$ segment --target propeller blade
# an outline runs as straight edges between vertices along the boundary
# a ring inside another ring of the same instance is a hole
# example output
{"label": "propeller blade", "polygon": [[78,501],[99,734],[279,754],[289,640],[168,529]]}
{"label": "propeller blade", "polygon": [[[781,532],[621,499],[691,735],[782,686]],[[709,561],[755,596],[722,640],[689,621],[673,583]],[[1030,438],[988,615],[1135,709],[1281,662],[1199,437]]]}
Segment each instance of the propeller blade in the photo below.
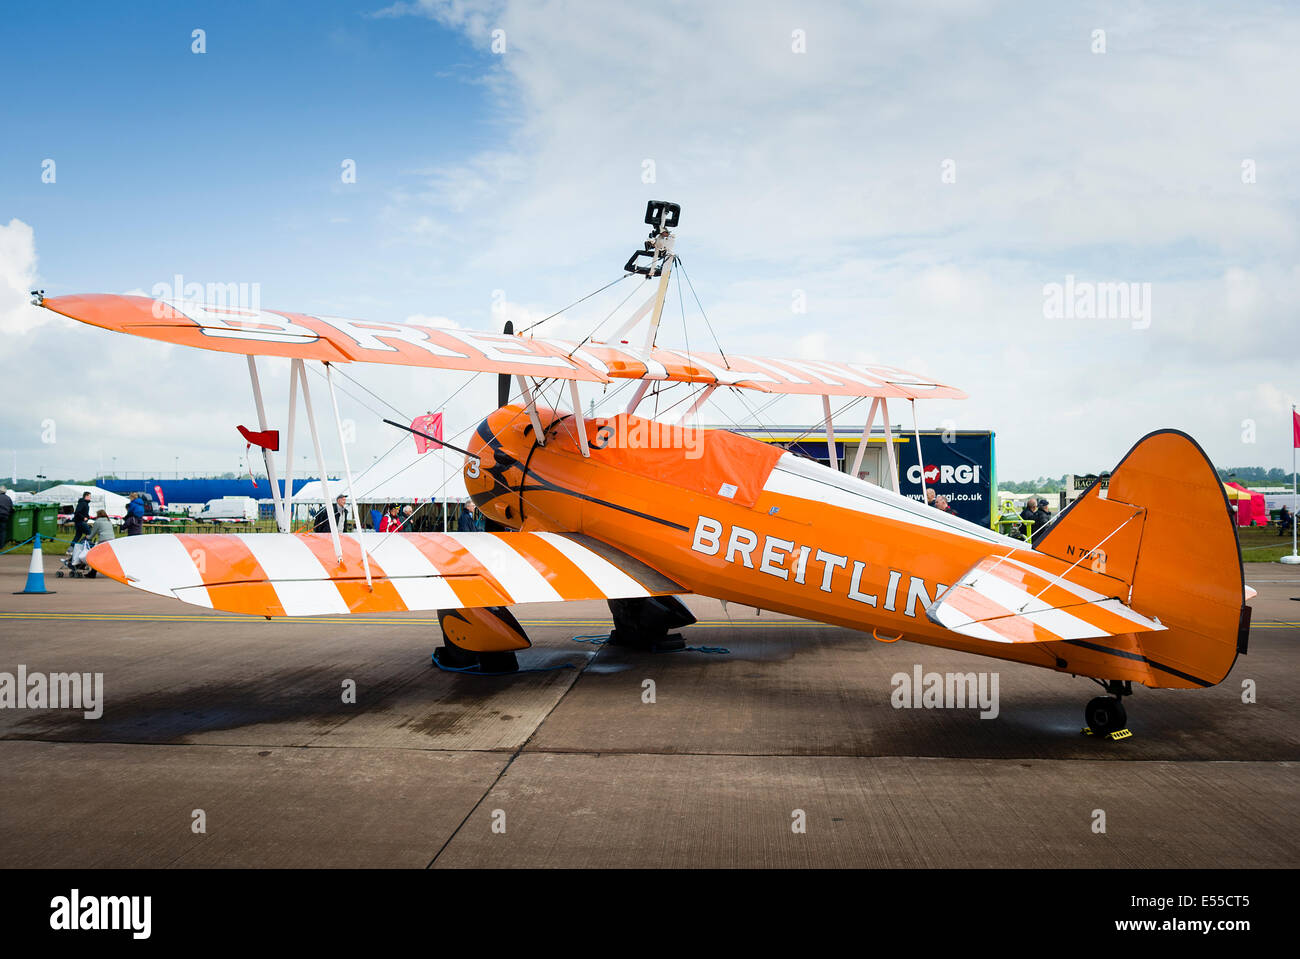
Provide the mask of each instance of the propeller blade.
{"label": "propeller blade", "polygon": [[[498,374],[498,407],[502,407],[506,406],[510,398],[510,385],[511,375],[504,373]],[[513,334],[514,330],[513,321],[507,320],[504,326],[503,333],[507,335]]]}

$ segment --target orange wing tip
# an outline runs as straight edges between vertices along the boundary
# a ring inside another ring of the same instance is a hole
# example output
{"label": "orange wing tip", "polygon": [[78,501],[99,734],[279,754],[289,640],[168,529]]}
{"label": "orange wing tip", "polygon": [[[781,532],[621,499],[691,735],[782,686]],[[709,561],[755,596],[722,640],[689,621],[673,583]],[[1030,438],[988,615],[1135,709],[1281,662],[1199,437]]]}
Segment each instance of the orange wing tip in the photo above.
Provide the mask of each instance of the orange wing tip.
{"label": "orange wing tip", "polygon": [[98,572],[118,582],[128,584],[128,579],[110,542],[105,542],[94,547],[87,553],[85,562]]}

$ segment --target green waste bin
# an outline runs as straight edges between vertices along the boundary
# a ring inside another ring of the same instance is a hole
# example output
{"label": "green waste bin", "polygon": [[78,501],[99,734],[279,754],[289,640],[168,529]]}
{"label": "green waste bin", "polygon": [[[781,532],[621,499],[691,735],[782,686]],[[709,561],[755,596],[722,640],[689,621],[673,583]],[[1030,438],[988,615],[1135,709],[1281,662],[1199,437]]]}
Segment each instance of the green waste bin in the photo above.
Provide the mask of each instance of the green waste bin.
{"label": "green waste bin", "polygon": [[37,508],[33,505],[28,503],[15,503],[7,532],[8,541],[23,542],[32,537]]}
{"label": "green waste bin", "polygon": [[58,514],[59,508],[57,504],[40,503],[34,504],[35,510],[32,533],[39,533],[43,539],[55,539],[58,535]]}

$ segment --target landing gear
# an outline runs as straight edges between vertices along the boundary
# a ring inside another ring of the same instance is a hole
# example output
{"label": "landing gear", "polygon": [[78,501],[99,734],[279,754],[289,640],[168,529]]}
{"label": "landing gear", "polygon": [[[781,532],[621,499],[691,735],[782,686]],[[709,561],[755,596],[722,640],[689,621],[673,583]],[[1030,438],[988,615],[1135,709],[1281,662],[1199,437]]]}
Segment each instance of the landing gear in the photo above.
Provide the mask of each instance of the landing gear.
{"label": "landing gear", "polygon": [[482,674],[515,672],[519,668],[515,651],[531,645],[522,627],[508,609],[501,607],[480,608],[438,611],[444,645],[434,650],[433,659],[435,665],[454,670],[473,670]]}
{"label": "landing gear", "polygon": [[1099,683],[1110,695],[1095,698],[1088,703],[1085,712],[1085,721],[1087,725],[1083,730],[1084,734],[1118,740],[1132,735],[1127,726],[1127,716],[1121,698],[1132,693],[1131,682],[1113,680]]}
{"label": "landing gear", "polygon": [[1089,728],[1094,735],[1104,736],[1125,728],[1127,721],[1126,712],[1120,700],[1112,697],[1098,697],[1088,703],[1085,713],[1085,718]]}
{"label": "landing gear", "polygon": [[460,647],[444,635],[443,645],[436,648],[433,653],[433,659],[437,664],[450,669],[471,669],[483,673],[497,673],[514,672],[518,670],[518,661],[514,651],[478,652]]}
{"label": "landing gear", "polygon": [[629,647],[654,652],[664,652],[684,649],[686,644],[681,635],[669,631],[696,623],[696,619],[677,597],[669,595],[660,597],[607,600],[612,615],[614,626],[608,641],[609,645]]}

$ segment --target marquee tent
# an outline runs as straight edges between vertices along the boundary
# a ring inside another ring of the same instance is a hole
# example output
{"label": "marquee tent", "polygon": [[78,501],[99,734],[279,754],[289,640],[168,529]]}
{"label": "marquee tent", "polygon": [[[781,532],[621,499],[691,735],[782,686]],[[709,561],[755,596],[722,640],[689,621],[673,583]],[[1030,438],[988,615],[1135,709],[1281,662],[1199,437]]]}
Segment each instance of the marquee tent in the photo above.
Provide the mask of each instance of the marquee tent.
{"label": "marquee tent", "polygon": [[1239,526],[1265,526],[1269,521],[1269,516],[1265,503],[1265,498],[1263,494],[1250,491],[1236,482],[1224,484],[1229,500],[1233,502],[1237,509],[1237,522]]}
{"label": "marquee tent", "polygon": [[35,502],[50,502],[59,504],[62,512],[72,513],[76,503],[87,490],[91,493],[90,514],[92,519],[98,510],[104,509],[109,516],[116,519],[125,516],[126,512],[127,497],[94,486],[73,484],[60,484],[32,494],[31,500]]}

